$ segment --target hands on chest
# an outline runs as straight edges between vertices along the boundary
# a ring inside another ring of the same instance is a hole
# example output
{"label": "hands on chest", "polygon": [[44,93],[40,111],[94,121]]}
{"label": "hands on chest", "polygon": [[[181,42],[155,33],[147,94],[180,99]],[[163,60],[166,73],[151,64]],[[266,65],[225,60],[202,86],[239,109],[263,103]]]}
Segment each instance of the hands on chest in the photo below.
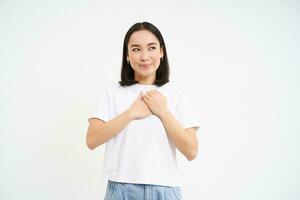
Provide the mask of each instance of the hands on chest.
{"label": "hands on chest", "polygon": [[167,99],[163,94],[156,90],[150,90],[145,93],[141,92],[140,93],[138,97],[131,105],[130,109],[133,118],[136,119],[141,119],[149,116],[153,114],[160,118],[160,117],[163,113],[167,111]]}

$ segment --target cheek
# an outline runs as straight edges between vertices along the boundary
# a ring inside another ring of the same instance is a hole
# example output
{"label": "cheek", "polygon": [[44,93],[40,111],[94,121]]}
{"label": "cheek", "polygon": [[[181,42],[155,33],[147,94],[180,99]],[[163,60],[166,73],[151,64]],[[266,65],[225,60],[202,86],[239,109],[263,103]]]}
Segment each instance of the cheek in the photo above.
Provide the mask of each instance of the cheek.
{"label": "cheek", "polygon": [[151,56],[153,57],[151,57],[154,62],[159,62],[160,56],[157,54],[153,55]]}
{"label": "cheek", "polygon": [[131,61],[132,62],[136,62],[138,60],[138,56],[134,54],[130,55],[129,57]]}
{"label": "cheek", "polygon": [[155,64],[156,62],[159,66],[160,62],[160,56],[158,54],[155,58]]}
{"label": "cheek", "polygon": [[138,59],[139,55],[139,52],[128,52],[128,56],[131,60],[135,60]]}

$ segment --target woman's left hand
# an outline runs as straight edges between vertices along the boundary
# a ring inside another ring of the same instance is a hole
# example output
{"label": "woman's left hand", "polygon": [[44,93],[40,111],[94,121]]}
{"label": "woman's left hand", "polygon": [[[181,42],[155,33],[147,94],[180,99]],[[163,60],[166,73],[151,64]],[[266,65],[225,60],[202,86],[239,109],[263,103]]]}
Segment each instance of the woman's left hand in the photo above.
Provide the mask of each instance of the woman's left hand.
{"label": "woman's left hand", "polygon": [[151,91],[147,91],[143,96],[143,99],[144,101],[147,105],[153,114],[160,118],[162,114],[166,112],[168,108],[167,107],[167,99],[163,94],[156,90],[149,90]]}

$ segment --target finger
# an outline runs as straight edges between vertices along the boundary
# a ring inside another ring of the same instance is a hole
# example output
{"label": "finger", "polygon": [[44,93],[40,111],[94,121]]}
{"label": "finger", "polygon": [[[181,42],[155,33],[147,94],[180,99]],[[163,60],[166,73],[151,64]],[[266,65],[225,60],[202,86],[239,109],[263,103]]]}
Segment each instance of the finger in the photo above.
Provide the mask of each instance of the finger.
{"label": "finger", "polygon": [[152,98],[153,97],[157,97],[159,94],[157,92],[153,91],[152,90],[150,94]]}
{"label": "finger", "polygon": [[150,91],[148,91],[144,94],[150,96],[151,95]]}
{"label": "finger", "polygon": [[143,95],[144,100],[145,99],[149,99],[150,97],[148,93],[147,93]]}
{"label": "finger", "polygon": [[139,94],[138,98],[136,98],[140,100],[142,98],[143,94],[142,90]]}
{"label": "finger", "polygon": [[162,93],[157,90],[154,90],[154,94],[155,94],[158,95],[156,94],[162,95]]}
{"label": "finger", "polygon": [[149,100],[149,98],[147,96],[143,95],[142,98],[145,103],[148,104]]}
{"label": "finger", "polygon": [[164,93],[159,92],[161,91],[156,90],[155,93],[157,95],[161,95],[159,96],[166,97],[162,94]]}
{"label": "finger", "polygon": [[153,96],[155,94],[153,90],[151,90],[146,93],[150,96]]}
{"label": "finger", "polygon": [[148,103],[150,101],[151,97],[149,94],[145,94],[144,96],[143,94],[144,100],[146,100]]}
{"label": "finger", "polygon": [[153,90],[152,89],[151,94],[156,94],[155,90]]}

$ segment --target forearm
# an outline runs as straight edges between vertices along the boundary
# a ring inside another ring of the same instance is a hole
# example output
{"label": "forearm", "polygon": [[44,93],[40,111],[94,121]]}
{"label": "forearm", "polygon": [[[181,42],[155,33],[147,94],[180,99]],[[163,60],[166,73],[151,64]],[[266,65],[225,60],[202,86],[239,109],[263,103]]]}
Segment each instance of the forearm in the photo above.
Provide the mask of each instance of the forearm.
{"label": "forearm", "polygon": [[165,129],[168,136],[182,154],[189,160],[193,160],[195,157],[197,153],[198,143],[196,139],[192,137],[189,133],[184,130],[174,117],[171,112],[167,111],[160,116],[160,117]]}
{"label": "forearm", "polygon": [[112,120],[108,121],[101,127],[92,131],[88,138],[88,141],[90,149],[94,149],[99,146],[105,143],[111,138],[120,133],[130,122],[133,119],[129,110],[125,111],[114,118]]}

